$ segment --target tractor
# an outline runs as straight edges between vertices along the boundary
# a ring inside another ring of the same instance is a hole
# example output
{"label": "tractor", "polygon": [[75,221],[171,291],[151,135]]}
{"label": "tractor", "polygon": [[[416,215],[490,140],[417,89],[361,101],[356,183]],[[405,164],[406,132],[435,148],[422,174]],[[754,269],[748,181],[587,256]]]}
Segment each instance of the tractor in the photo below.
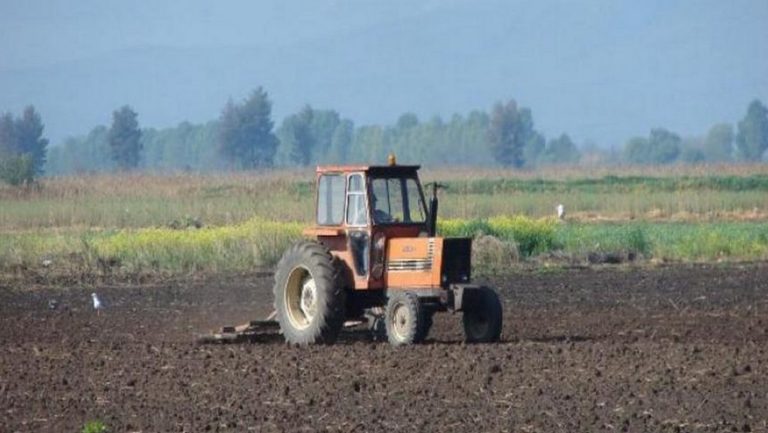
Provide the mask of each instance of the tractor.
{"label": "tractor", "polygon": [[471,283],[471,256],[472,240],[468,238],[444,238],[436,235],[439,184],[433,182],[428,208],[416,165],[398,165],[391,154],[387,165],[321,166],[316,169],[315,224],[303,231],[307,239],[297,242],[285,251],[275,271],[274,298],[275,316],[286,342],[300,345],[333,343],[348,320],[375,317],[385,330],[388,341],[396,346],[420,343],[428,336],[435,312],[462,312],[466,342],[494,342],[499,340],[502,327],[502,304],[494,289]]}

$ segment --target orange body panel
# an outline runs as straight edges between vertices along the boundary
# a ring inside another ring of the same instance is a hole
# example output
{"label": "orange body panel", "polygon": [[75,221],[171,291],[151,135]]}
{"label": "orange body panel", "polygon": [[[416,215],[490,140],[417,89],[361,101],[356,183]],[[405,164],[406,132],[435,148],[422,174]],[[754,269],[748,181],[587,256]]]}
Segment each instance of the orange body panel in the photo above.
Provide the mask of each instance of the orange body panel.
{"label": "orange body panel", "polygon": [[331,237],[338,236],[344,233],[344,232],[341,228],[331,227],[313,226],[315,227],[310,227],[303,230],[303,235],[311,237]]}
{"label": "orange body panel", "polygon": [[440,273],[442,262],[443,238],[432,238],[422,237],[420,238],[398,238],[390,239],[387,246],[386,259],[386,270],[385,274],[386,286],[393,289],[402,288],[436,288],[440,286]]}

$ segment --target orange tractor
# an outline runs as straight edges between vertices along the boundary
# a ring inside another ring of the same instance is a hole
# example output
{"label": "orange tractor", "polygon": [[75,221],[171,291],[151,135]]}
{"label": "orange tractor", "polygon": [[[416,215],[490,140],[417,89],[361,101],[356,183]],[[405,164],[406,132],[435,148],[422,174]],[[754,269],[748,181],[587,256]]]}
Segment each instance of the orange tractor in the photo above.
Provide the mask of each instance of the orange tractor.
{"label": "orange tractor", "polygon": [[303,231],[311,240],[300,241],[286,251],[277,266],[274,289],[274,307],[277,321],[286,341],[295,344],[333,343],[346,321],[364,317],[372,311],[383,311],[383,320],[388,340],[394,345],[420,343],[428,335],[435,311],[462,312],[465,337],[468,342],[493,342],[499,339],[502,326],[502,305],[496,292],[491,288],[470,284],[471,238],[445,238],[436,236],[437,200],[438,183],[433,184],[428,208],[418,176],[419,166],[396,165],[391,155],[388,166],[326,166],[317,168],[316,191],[316,225]]}

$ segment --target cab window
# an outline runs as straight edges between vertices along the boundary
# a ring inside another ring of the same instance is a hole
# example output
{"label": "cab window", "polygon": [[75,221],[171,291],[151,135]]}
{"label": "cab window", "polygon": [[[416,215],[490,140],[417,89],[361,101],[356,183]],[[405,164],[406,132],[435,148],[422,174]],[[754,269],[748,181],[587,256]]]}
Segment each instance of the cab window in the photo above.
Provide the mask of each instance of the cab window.
{"label": "cab window", "polygon": [[317,225],[339,225],[343,222],[344,212],[344,199],[345,193],[344,188],[345,180],[343,175],[339,174],[325,174],[320,177],[318,185],[317,208]]}
{"label": "cab window", "polygon": [[371,203],[374,221],[378,224],[417,223],[424,223],[426,219],[426,209],[416,179],[411,177],[380,177],[372,179]]}
{"label": "cab window", "polygon": [[364,180],[362,174],[353,174],[348,177],[347,200],[347,212],[346,219],[347,225],[354,226],[366,226],[368,223],[368,215],[365,200],[365,193]]}

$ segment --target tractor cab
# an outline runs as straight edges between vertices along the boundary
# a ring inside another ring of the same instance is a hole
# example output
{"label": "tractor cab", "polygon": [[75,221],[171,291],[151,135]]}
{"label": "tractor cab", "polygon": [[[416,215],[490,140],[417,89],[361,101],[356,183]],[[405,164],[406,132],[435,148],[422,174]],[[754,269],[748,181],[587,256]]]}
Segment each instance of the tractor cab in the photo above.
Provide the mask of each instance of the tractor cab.
{"label": "tractor cab", "polygon": [[317,167],[316,219],[314,227],[305,230],[306,235],[316,237],[336,255],[349,265],[357,289],[384,288],[386,283],[384,276],[387,243],[397,243],[396,239],[428,238],[432,226],[418,174],[419,165],[392,165],[384,166],[335,166]]}

